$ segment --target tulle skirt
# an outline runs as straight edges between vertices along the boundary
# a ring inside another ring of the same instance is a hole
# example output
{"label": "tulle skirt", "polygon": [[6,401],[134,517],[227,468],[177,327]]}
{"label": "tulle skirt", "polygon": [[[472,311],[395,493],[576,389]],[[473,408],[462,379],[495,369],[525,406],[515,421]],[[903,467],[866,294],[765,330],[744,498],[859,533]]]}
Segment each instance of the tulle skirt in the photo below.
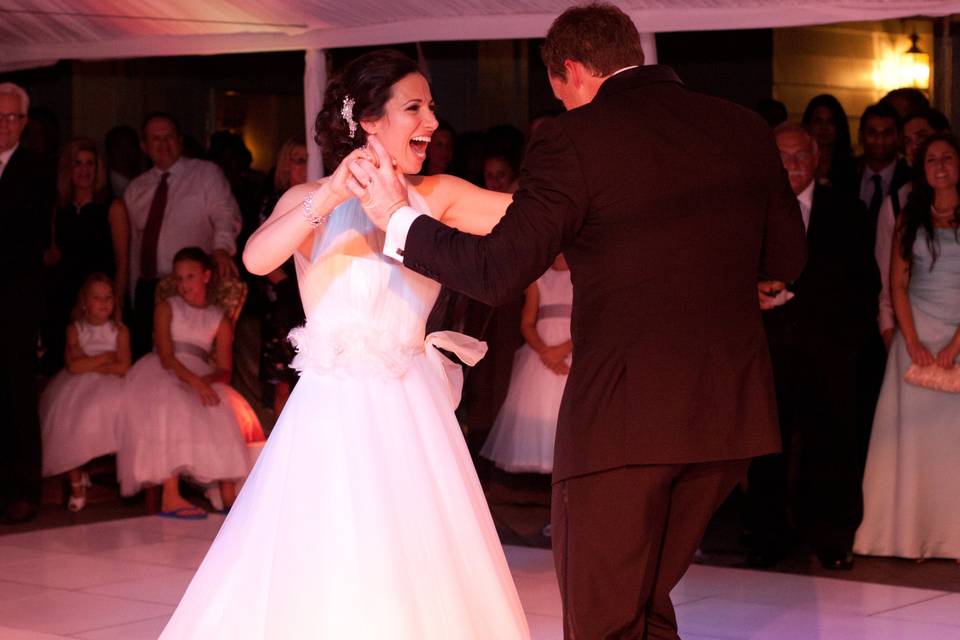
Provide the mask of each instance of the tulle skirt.
{"label": "tulle skirt", "polygon": [[54,377],[42,394],[39,405],[41,424],[43,461],[42,472],[45,477],[59,474],[76,468],[97,457],[114,453],[118,450],[118,433],[122,422],[125,385],[125,379],[117,376],[92,372],[80,374],[72,374],[64,370]]}
{"label": "tulle skirt", "polygon": [[[507,395],[481,452],[482,456],[494,462],[496,466],[510,472],[529,472],[547,474],[553,471],[554,449],[559,408],[568,376],[556,374],[543,364],[538,354],[524,344],[515,354],[510,384]],[[569,320],[539,322],[538,331],[547,344],[558,344],[569,339]]]}
{"label": "tulle skirt", "polygon": [[[145,485],[159,484],[173,475],[186,474],[203,484],[219,480],[239,480],[247,475],[249,468],[246,442],[264,439],[255,414],[247,402],[231,387],[219,383],[212,386],[222,401],[215,406],[204,406],[197,394],[170,371],[163,368],[157,355],[149,354],[139,360],[129,372],[125,406],[125,425],[121,435],[117,466],[122,494],[132,495]],[[196,372],[208,367],[198,359],[177,354],[178,358]]]}
{"label": "tulle skirt", "polygon": [[529,638],[526,622],[484,497],[443,384],[422,353],[398,376],[304,371],[235,504],[161,638],[169,640],[317,639],[398,640],[523,640]]}

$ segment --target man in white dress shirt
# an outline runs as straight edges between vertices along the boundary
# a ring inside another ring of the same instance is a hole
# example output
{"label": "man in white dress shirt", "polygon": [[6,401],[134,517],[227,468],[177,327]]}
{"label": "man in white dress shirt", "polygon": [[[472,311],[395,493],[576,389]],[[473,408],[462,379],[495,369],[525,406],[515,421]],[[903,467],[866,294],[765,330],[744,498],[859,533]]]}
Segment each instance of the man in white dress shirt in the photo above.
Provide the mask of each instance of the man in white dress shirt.
{"label": "man in white dress shirt", "polygon": [[219,167],[209,161],[182,157],[183,146],[180,130],[174,118],[166,113],[156,112],[147,116],[141,129],[143,149],[155,166],[131,181],[123,196],[129,213],[131,235],[130,278],[134,309],[133,336],[135,354],[141,354],[150,350],[152,343],[153,298],[157,281],[172,271],[172,260],[177,251],[188,246],[197,246],[211,254],[222,278],[237,277],[237,270],[233,257],[236,252],[236,240],[241,227],[240,210]]}

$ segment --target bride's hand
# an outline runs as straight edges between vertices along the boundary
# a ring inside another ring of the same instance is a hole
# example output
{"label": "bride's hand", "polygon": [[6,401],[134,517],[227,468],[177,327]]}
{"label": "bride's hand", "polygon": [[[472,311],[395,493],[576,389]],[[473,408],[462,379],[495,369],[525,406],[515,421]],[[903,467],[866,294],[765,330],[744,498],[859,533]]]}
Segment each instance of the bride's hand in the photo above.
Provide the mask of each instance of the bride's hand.
{"label": "bride's hand", "polygon": [[346,185],[358,199],[370,219],[379,228],[385,232],[392,214],[398,209],[408,205],[406,189],[402,172],[376,137],[372,135],[368,137],[368,148],[372,158],[359,158],[350,164],[351,177],[347,179]]}
{"label": "bride's hand", "polygon": [[354,179],[350,168],[353,163],[359,160],[365,160],[372,163],[376,157],[365,147],[361,147],[353,151],[344,158],[330,177],[327,183],[331,194],[336,199],[335,206],[353,197],[354,194],[348,186],[348,182]]}

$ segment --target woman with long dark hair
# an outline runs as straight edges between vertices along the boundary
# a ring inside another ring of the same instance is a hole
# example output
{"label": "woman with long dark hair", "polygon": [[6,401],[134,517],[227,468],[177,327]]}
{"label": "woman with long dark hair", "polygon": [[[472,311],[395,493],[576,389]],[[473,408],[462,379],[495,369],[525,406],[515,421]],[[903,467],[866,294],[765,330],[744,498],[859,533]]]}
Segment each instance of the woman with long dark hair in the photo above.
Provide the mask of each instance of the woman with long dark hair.
{"label": "woman with long dark hair", "polygon": [[529,632],[486,502],[453,411],[459,399],[460,370],[435,348],[450,350],[472,365],[483,353],[482,345],[463,335],[444,333],[424,336],[427,317],[441,286],[383,256],[384,235],[372,224],[348,186],[349,166],[358,157],[372,157],[363,145],[375,134],[407,182],[409,198],[425,211],[465,231],[486,234],[504,213],[511,196],[485,191],[452,176],[419,176],[436,123],[429,86],[413,61],[393,51],[377,51],[354,60],[329,84],[317,123],[317,140],[339,165],[327,180],[292,187],[247,244],[243,260],[251,273],[268,274],[293,255],[307,322],[290,334],[298,352],[292,364],[301,375],[250,477],[162,637],[170,639],[339,638],[409,640],[527,640]]}
{"label": "woman with long dark hair", "polygon": [[810,100],[804,111],[801,123],[806,127],[817,142],[820,153],[820,161],[817,171],[817,182],[845,190],[854,188],[856,183],[856,173],[852,155],[849,125],[846,112],[837,98],[830,94],[821,94]]}
{"label": "woman with long dark hair", "polygon": [[899,329],[893,340],[873,426],[864,479],[864,518],[853,549],[860,554],[914,558],[960,558],[960,495],[955,490],[956,462],[960,449],[956,426],[960,425],[960,395],[932,388],[948,384],[960,351],[960,153],[960,144],[951,134],[941,133],[928,137],[916,154],[914,186],[897,224],[890,267],[891,292]]}

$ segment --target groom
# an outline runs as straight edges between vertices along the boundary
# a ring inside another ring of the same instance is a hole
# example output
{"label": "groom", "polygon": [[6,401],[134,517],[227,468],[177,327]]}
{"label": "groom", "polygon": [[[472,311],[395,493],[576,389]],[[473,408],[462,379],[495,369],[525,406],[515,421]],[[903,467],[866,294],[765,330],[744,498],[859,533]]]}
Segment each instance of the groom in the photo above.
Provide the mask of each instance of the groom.
{"label": "groom", "polygon": [[488,304],[497,305],[518,295],[562,251],[569,262],[574,288],[572,328],[575,357],[560,412],[556,445],[552,516],[554,552],[562,594],[566,640],[679,638],[670,592],[686,571],[712,514],[745,473],[750,458],[780,450],[771,367],[756,296],[758,278],[792,282],[806,261],[802,218],[767,124],[739,106],[686,89],[667,66],[644,66],[639,34],[629,17],[611,5],[595,4],[568,9],[552,24],[541,51],[553,90],[569,112],[540,127],[531,141],[515,200],[489,237],[463,234],[411,209],[383,147],[374,142],[380,169],[366,162],[356,173],[374,176],[360,195],[372,220],[387,232],[385,253],[414,270]]}

